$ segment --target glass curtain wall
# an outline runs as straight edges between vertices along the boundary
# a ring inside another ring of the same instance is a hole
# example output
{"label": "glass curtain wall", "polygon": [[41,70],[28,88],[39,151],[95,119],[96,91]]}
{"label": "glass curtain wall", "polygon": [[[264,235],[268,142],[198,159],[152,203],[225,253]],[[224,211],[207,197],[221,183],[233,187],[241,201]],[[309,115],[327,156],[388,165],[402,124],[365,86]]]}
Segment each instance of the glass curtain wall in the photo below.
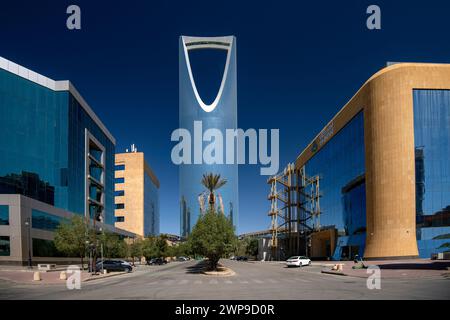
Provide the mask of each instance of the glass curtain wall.
{"label": "glass curtain wall", "polygon": [[420,257],[429,258],[434,254],[450,250],[450,90],[413,90],[414,112],[414,126],[416,177],[416,213],[418,246]]}

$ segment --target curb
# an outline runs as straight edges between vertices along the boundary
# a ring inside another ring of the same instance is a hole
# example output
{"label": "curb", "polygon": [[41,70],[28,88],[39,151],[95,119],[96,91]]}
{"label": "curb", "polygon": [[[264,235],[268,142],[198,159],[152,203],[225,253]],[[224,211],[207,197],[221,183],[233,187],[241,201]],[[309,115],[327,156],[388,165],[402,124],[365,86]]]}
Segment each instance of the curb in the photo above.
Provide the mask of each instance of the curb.
{"label": "curb", "polygon": [[87,282],[92,281],[99,280],[116,276],[120,275],[127,274],[127,272],[112,272],[114,273],[109,273],[105,275],[101,275],[103,276],[97,278],[93,277],[87,278],[81,281],[83,282]]}
{"label": "curb", "polygon": [[232,270],[227,268],[227,270],[223,272],[211,271],[203,271],[202,274],[208,276],[220,276],[218,277],[234,276],[236,273]]}
{"label": "curb", "polygon": [[349,275],[342,272],[338,272],[325,270],[321,270],[321,273],[335,275],[343,276],[347,276]]}

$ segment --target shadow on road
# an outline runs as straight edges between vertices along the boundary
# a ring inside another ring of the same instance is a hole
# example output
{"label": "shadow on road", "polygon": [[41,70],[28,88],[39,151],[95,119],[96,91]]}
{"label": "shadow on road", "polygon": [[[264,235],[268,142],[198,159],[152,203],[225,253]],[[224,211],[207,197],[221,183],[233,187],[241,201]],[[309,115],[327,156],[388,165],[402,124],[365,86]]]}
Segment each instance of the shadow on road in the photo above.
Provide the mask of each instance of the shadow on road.
{"label": "shadow on road", "polygon": [[186,273],[191,274],[199,274],[203,272],[207,267],[208,266],[208,262],[204,260],[200,261],[194,265],[186,267]]}
{"label": "shadow on road", "polygon": [[448,267],[450,267],[450,261],[438,261],[440,262],[422,263],[400,263],[386,264],[382,264],[378,265],[380,269],[391,269],[396,270],[394,269],[417,270],[447,270]]}

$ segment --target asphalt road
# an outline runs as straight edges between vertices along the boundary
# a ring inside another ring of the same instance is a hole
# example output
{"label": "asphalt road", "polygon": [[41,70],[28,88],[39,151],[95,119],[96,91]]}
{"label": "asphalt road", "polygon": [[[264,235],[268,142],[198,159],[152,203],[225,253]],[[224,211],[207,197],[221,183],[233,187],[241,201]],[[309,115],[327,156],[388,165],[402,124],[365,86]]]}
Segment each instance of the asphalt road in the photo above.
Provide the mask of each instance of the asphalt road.
{"label": "asphalt road", "polygon": [[162,266],[139,266],[134,273],[83,283],[80,290],[68,290],[65,285],[20,285],[0,280],[0,299],[133,299],[259,299],[444,299],[450,299],[450,279],[381,279],[381,289],[368,290],[365,279],[359,278],[322,274],[320,266],[312,266],[300,268],[287,268],[278,263],[242,262],[225,260],[221,262],[235,271],[237,275],[226,277],[208,276],[196,273],[195,261],[183,262],[175,262]]}

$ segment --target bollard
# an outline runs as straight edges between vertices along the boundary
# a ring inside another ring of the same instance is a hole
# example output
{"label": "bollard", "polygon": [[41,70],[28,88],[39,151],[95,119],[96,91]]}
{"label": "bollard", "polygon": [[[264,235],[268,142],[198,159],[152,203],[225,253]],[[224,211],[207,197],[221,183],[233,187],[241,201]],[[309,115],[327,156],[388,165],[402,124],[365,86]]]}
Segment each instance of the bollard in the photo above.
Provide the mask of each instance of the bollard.
{"label": "bollard", "polygon": [[41,281],[40,272],[34,272],[33,279],[33,281]]}
{"label": "bollard", "polygon": [[104,269],[103,272],[103,274],[107,274],[108,273],[106,269]]}
{"label": "bollard", "polygon": [[66,271],[62,271],[60,274],[60,280],[67,280],[67,275]]}

